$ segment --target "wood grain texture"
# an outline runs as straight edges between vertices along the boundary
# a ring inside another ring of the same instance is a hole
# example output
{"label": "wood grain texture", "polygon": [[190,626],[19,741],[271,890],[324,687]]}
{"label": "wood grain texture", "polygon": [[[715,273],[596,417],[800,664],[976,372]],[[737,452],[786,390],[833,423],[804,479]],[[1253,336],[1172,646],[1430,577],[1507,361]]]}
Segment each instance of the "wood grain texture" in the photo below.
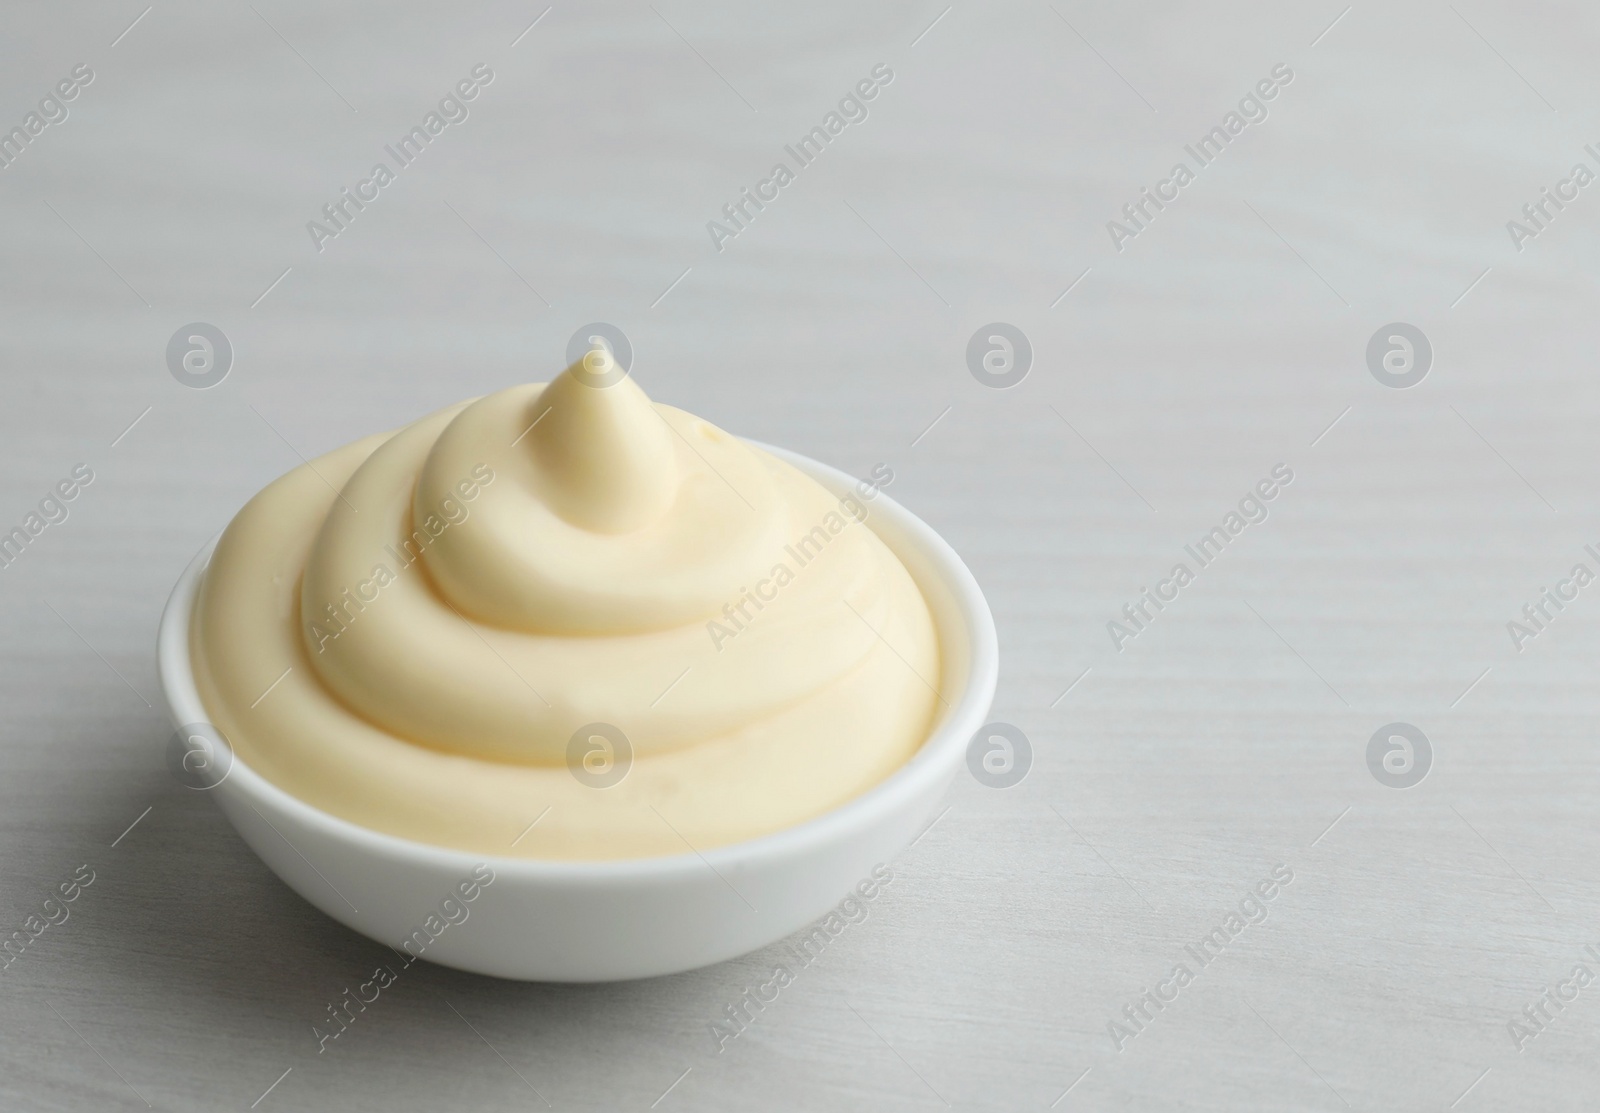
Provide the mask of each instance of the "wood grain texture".
{"label": "wood grain texture", "polygon": [[[1595,825],[1600,587],[1588,587],[1518,649],[1505,625],[1600,545],[1595,459],[1595,189],[1588,185],[1518,250],[1506,225],[1595,154],[1594,14],[1571,5],[1118,7],[1032,3],[748,10],[702,4],[565,6],[459,5],[156,5],[115,44],[139,6],[13,11],[0,44],[0,124],[10,128],[80,61],[96,76],[0,175],[0,532],[81,462],[95,479],[0,577],[0,934],[18,930],[82,863],[96,880],[0,977],[0,1106],[33,1109],[701,1109],[1415,1110],[1592,1107],[1600,987],[1563,1004],[1520,1049],[1507,1025],[1600,944],[1600,836]],[[152,643],[165,594],[192,554],[263,484],[307,457],[457,400],[550,373],[576,327],[598,319],[626,329],[652,396],[857,473],[888,463],[892,494],[945,534],[990,593],[1004,654],[995,714],[1032,740],[1030,775],[1005,791],[964,778],[868,913],[720,1050],[709,1025],[782,959],[778,949],[674,978],[590,988],[512,984],[416,965],[320,1054],[312,1024],[388,953],[304,905],[247,851],[209,801],[167,776]],[[454,123],[319,252],[305,228],[480,61],[496,75]],[[706,229],[881,61],[894,80],[720,252]],[[1106,228],[1282,62],[1294,75],[1251,123],[1119,251]],[[168,337],[192,320],[217,324],[238,353],[227,380],[204,392],[179,385],[164,364]],[[967,370],[967,339],[994,320],[1022,328],[1036,356],[1020,386],[990,390]],[[1391,390],[1367,370],[1368,337],[1395,320],[1422,328],[1436,357],[1420,385]],[[1433,768],[1415,788],[1385,788],[1367,768],[1368,738],[1399,720],[1429,737]],[[1184,553],[1280,463],[1294,480],[1204,569]],[[1208,966],[1186,956],[1280,863],[1294,876]],[[1194,581],[1119,649],[1106,625],[1181,561]],[[1119,1051],[1107,1025],[1183,962],[1194,977]]]}

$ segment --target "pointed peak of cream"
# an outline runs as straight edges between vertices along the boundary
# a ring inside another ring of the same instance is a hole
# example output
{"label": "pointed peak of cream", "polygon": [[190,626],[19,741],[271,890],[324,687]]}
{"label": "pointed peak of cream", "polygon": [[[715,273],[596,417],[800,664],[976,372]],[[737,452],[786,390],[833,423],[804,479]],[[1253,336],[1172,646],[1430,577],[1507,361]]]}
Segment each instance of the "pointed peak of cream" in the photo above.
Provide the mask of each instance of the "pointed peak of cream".
{"label": "pointed peak of cream", "polygon": [[599,343],[547,385],[534,404],[534,414],[544,414],[527,436],[539,472],[542,498],[561,518],[581,528],[600,533],[631,533],[660,519],[675,501],[680,477],[673,434],[644,391],[625,373],[607,346]]}
{"label": "pointed peak of cream", "polygon": [[621,369],[609,347],[601,337],[592,337],[592,348],[567,370],[574,373],[588,385],[598,385],[595,380],[608,379]]}

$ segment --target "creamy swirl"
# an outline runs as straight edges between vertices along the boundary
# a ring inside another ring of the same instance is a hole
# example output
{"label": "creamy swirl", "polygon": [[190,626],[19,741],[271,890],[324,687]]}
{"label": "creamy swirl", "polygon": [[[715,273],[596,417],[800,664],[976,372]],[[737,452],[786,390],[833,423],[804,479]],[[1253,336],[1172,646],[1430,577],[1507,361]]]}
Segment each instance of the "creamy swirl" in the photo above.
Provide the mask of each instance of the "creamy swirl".
{"label": "creamy swirl", "polygon": [[[591,858],[676,853],[756,836],[807,819],[858,794],[900,765],[925,738],[939,701],[940,656],[927,606],[904,567],[869,527],[870,501],[862,492],[837,497],[791,467],[692,415],[655,403],[598,348],[549,383],[512,387],[333,452],[274,482],[242,510],[220,540],[203,584],[192,634],[197,681],[214,722],[250,766],[306,801],[362,824],[417,840],[499,854]],[[597,723],[620,731],[633,755],[620,783],[598,790],[567,768],[574,732]]]}

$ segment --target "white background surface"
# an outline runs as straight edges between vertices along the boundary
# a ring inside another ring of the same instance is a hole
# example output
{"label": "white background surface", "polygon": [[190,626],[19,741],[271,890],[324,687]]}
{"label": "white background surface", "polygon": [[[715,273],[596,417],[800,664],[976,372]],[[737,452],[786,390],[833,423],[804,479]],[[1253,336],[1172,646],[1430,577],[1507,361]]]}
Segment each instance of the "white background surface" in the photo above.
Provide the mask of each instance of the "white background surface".
{"label": "white background surface", "polygon": [[[32,1109],[529,1109],[663,1109],[941,1109],[1474,1110],[1592,1106],[1600,987],[1585,991],[1519,1052],[1506,1024],[1600,942],[1593,724],[1600,587],[1591,587],[1519,653],[1505,625],[1600,541],[1593,459],[1596,184],[1518,253],[1505,225],[1581,159],[1592,169],[1600,25],[1578,4],[1151,6],[1063,3],[854,6],[558,5],[513,46],[544,5],[156,4],[113,46],[142,5],[31,6],[8,13],[0,46],[0,124],[8,129],[80,61],[97,77],[0,179],[0,524],[8,529],[80,461],[97,479],[1,578],[0,930],[15,931],[81,862],[97,880],[0,978],[0,1105]],[[657,398],[859,474],[887,462],[895,496],[945,534],[989,591],[1004,654],[995,717],[1022,728],[1036,749],[1028,779],[1003,792],[962,777],[940,822],[895,864],[896,882],[746,1033],[719,1053],[708,1024],[777,960],[771,953],[652,982],[583,988],[512,984],[416,965],[320,1056],[311,1025],[388,953],[301,903],[246,850],[208,800],[168,778],[152,648],[159,609],[182,566],[252,492],[307,457],[473,394],[552,373],[574,328],[595,319],[620,324],[636,346],[635,376]],[[304,227],[479,61],[497,76],[454,126],[320,254]],[[720,254],[704,227],[880,61],[897,75],[855,125]],[[1271,108],[1120,254],[1105,226],[1281,61],[1296,75]],[[1149,628],[1117,652],[1105,625],[1281,461],[1295,481]],[[1106,1027],[1279,862],[1295,871],[1264,924],[1249,928],[1121,1052]],[[167,373],[167,338],[197,319],[224,329],[238,357],[223,385],[197,392]],[[965,367],[967,338],[995,319],[1022,327],[1037,357],[1020,387],[987,389]],[[1390,390],[1366,369],[1367,338],[1391,320],[1422,327],[1437,355],[1420,386]],[[1367,738],[1396,719],[1427,733],[1435,764],[1415,789],[1384,788],[1366,768]]]}

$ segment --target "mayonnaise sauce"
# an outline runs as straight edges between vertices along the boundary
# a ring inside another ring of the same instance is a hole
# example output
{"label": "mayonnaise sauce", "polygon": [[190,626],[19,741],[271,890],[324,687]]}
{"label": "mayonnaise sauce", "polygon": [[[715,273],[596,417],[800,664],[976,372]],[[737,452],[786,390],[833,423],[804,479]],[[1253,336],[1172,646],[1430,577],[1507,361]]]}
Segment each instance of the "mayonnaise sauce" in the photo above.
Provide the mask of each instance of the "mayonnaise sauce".
{"label": "mayonnaise sauce", "polygon": [[[939,708],[940,654],[929,609],[906,569],[871,529],[869,499],[831,494],[792,467],[685,412],[656,404],[598,348],[549,383],[518,386],[432,414],[394,433],[368,437],[293,470],[252,498],[221,536],[201,587],[191,634],[196,683],[213,722],[248,766],[303,801],[363,826],[414,840],[487,854],[560,859],[600,859],[685,853],[768,834],[836,807],[886,778],[921,745]],[[632,758],[610,747],[593,723],[619,729]],[[608,788],[580,775],[621,759]]]}

